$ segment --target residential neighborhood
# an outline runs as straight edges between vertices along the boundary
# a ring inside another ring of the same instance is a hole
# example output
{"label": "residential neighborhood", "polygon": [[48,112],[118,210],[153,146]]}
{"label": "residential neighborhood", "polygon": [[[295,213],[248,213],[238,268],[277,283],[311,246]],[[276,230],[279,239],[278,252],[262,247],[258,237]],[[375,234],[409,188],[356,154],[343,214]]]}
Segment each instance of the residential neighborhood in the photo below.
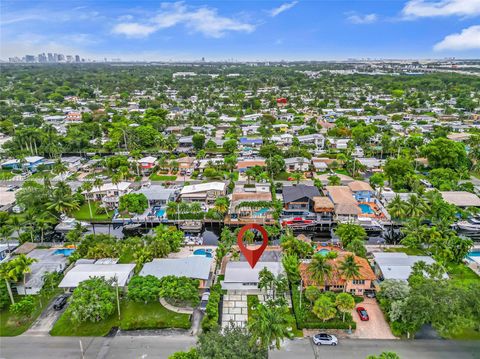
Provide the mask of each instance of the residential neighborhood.
{"label": "residential neighborhood", "polygon": [[[177,340],[184,342],[158,358],[224,358],[225,342],[234,342],[240,358],[283,357],[291,350],[309,350],[305,357],[334,357],[336,352],[356,343],[379,343],[370,354],[378,354],[379,346],[403,353],[424,340],[470,347],[480,343],[480,84],[477,73],[440,72],[448,66],[468,66],[469,62],[382,62],[325,63],[219,64],[213,63],[137,65],[69,64],[64,67],[1,65],[0,162],[0,336],[8,343],[31,336],[64,343],[75,338],[133,338],[154,337],[169,343],[150,347],[166,348]],[[259,225],[269,237],[264,240],[257,226],[238,236],[244,225]],[[263,251],[253,266],[247,251]],[[143,357],[140,350],[131,357]]]}

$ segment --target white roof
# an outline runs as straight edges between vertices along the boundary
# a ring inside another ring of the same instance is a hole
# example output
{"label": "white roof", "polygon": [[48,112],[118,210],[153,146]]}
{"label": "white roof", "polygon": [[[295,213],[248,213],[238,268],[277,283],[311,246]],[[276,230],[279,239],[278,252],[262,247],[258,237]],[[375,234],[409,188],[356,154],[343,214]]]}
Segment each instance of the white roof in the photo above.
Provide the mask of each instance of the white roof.
{"label": "white roof", "polygon": [[102,277],[107,280],[114,278],[117,278],[118,282],[118,286],[123,287],[127,284],[129,278],[135,267],[135,264],[77,264],[76,266],[66,273],[59,285],[60,288],[75,288],[83,281],[87,280],[92,277]]}
{"label": "white roof", "polygon": [[227,185],[223,182],[207,182],[209,183],[204,183],[192,185],[189,185],[182,188],[181,193],[182,195],[187,194],[191,194],[200,192],[204,192],[212,190],[219,191],[224,191]]}
{"label": "white roof", "polygon": [[[428,264],[436,263],[434,259],[428,256],[410,256],[402,252],[395,252],[391,253],[385,252],[374,252],[373,254],[377,265],[381,271],[384,279],[407,280],[411,273],[413,265],[417,262],[422,261]],[[446,275],[444,277],[449,278]]]}
{"label": "white roof", "polygon": [[[99,187],[93,187],[92,191],[90,191],[91,193],[98,192],[116,191],[118,187],[119,192],[120,191],[124,191],[128,189],[131,184],[130,182],[120,182],[116,185],[112,183],[106,183]],[[87,191],[85,191],[81,193],[87,193]]]}
{"label": "white roof", "polygon": [[157,159],[157,158],[152,156],[149,156],[142,158],[137,161],[140,163],[155,163]]}
{"label": "white roof", "polygon": [[266,268],[276,276],[283,272],[282,266],[280,262],[258,262],[252,270],[249,263],[244,261],[237,262],[228,262],[226,266],[225,272],[224,283],[258,283],[259,279],[259,273],[262,269]]}
{"label": "white roof", "polygon": [[461,207],[468,207],[472,206],[479,207],[480,205],[480,198],[475,194],[469,192],[463,191],[449,191],[447,192],[440,192],[444,200],[449,203]]}
{"label": "white roof", "polygon": [[213,258],[209,258],[201,255],[193,255],[188,257],[175,259],[155,259],[151,262],[145,263],[140,273],[141,276],[153,275],[159,279],[169,275],[173,275],[181,278],[182,276],[190,278],[206,280],[209,278]]}

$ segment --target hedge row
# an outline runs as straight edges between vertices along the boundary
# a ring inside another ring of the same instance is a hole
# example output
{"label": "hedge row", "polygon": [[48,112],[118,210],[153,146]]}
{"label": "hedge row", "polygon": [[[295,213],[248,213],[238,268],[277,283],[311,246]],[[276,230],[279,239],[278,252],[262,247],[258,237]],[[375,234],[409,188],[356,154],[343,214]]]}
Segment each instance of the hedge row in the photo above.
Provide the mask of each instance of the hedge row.
{"label": "hedge row", "polygon": [[222,289],[220,284],[214,284],[211,288],[209,300],[206,307],[205,315],[202,321],[202,328],[204,331],[208,331],[218,325],[219,315],[219,305],[222,293]]}

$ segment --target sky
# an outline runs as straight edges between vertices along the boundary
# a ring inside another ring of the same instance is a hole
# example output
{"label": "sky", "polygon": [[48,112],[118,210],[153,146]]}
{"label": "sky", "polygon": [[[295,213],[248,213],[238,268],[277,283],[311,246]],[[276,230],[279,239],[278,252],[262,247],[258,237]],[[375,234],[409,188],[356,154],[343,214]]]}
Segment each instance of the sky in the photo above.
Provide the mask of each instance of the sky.
{"label": "sky", "polygon": [[229,60],[246,61],[285,60],[341,60],[351,58],[423,59],[452,57],[463,58],[480,58],[480,0],[296,0],[278,1],[270,0],[164,1],[120,0],[74,1],[42,1],[2,0],[0,7],[0,58],[52,52],[71,54],[93,59],[113,58],[142,61],[191,61],[203,58],[207,61]]}

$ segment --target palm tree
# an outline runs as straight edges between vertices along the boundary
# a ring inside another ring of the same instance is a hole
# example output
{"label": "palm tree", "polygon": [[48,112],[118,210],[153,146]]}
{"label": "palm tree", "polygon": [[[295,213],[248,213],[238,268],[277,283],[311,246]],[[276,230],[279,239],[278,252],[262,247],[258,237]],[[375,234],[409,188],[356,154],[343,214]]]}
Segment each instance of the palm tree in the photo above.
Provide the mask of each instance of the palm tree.
{"label": "palm tree", "polygon": [[[360,265],[356,263],[354,255],[349,255],[345,257],[345,258],[341,263],[339,267],[340,272],[343,276],[344,278],[348,283],[348,281],[353,279],[359,277],[360,273]],[[346,291],[346,284],[344,287],[344,291]]]}
{"label": "palm tree", "polygon": [[118,185],[123,179],[123,174],[121,173],[115,173],[111,178],[112,184],[116,185],[118,196],[120,195],[119,187]]}
{"label": "palm tree", "polygon": [[44,234],[45,230],[51,227],[51,225],[55,223],[55,221],[53,218],[46,215],[42,215],[44,216],[37,216],[35,219],[35,225],[41,232],[41,241],[42,245],[44,241]]}
{"label": "palm tree", "polygon": [[396,194],[392,201],[388,204],[388,211],[393,218],[401,219],[405,217],[406,209],[406,203],[402,200],[398,194]]}
{"label": "palm tree", "polygon": [[215,210],[220,213],[223,214],[224,214],[228,211],[229,205],[229,201],[228,197],[217,197],[215,201]]}
{"label": "palm tree", "polygon": [[251,178],[255,176],[255,173],[253,169],[252,168],[248,168],[245,172],[245,173],[247,177],[247,183],[250,184],[250,182]]}
{"label": "palm tree", "polygon": [[55,191],[52,197],[47,205],[47,210],[53,210],[58,213],[67,214],[79,209],[79,203],[76,199],[71,196],[65,196],[60,193]]}
{"label": "palm tree", "polygon": [[326,258],[322,254],[318,253],[313,256],[311,261],[307,268],[308,272],[309,272],[313,280],[320,286],[325,286],[326,279],[330,278],[332,273],[332,266],[328,262]]}
{"label": "palm tree", "polygon": [[8,262],[5,262],[0,265],[0,278],[4,280],[6,284],[8,293],[12,304],[15,304],[15,302],[11,288],[10,283],[11,282],[18,282],[18,281],[20,277],[18,273],[12,265],[12,261]]}
{"label": "palm tree", "polygon": [[20,229],[22,229],[24,225],[24,221],[18,216],[11,216],[9,220],[10,223],[9,223],[12,229],[17,232],[17,236],[20,237]]}
{"label": "palm tree", "polygon": [[252,340],[259,342],[260,346],[266,349],[271,348],[274,346],[278,349],[280,349],[280,345],[282,340],[291,336],[289,329],[290,325],[288,319],[288,308],[281,306],[282,307],[265,305],[263,304],[259,304],[256,309],[255,314],[248,323],[248,329],[252,336]]}
{"label": "palm tree", "polygon": [[87,181],[82,184],[82,188],[86,193],[87,191],[87,196],[86,196],[89,208],[90,220],[94,219],[93,218],[93,216],[91,206],[90,193],[93,188],[93,184],[91,182]]}
{"label": "palm tree", "polygon": [[31,272],[30,265],[39,260],[32,258],[28,257],[24,254],[21,254],[15,258],[11,261],[13,267],[14,267],[16,272],[21,274],[23,277],[24,293],[26,296],[26,275]]}
{"label": "palm tree", "polygon": [[341,184],[341,180],[339,176],[336,175],[332,175],[328,177],[328,184],[331,186],[337,186]]}
{"label": "palm tree", "polygon": [[[97,188],[97,190],[101,190],[99,189],[104,185],[104,181],[100,178],[95,178],[93,182],[93,187]],[[108,216],[108,209],[105,205],[105,212]]]}
{"label": "palm tree", "polygon": [[425,214],[428,210],[428,206],[422,198],[416,195],[411,195],[406,205],[406,216],[416,218],[420,217]]}

